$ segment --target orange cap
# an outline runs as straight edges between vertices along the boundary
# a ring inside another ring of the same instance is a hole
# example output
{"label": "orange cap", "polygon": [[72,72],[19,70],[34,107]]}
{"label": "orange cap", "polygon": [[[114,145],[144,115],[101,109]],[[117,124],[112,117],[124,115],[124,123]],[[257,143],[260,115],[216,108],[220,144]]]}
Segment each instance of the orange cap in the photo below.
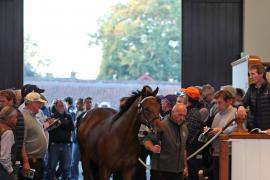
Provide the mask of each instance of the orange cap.
{"label": "orange cap", "polygon": [[182,88],[181,91],[183,92],[188,96],[195,100],[198,100],[200,96],[200,92],[199,91],[196,87],[191,86],[187,88]]}

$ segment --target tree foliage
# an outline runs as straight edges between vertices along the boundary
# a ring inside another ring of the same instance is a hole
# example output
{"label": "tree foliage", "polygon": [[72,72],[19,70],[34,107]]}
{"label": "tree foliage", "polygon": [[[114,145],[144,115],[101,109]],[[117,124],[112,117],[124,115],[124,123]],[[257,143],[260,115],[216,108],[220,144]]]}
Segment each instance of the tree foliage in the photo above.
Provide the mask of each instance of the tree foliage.
{"label": "tree foliage", "polygon": [[47,67],[51,64],[51,60],[47,59],[43,59],[39,56],[38,51],[38,44],[33,41],[30,35],[27,35],[24,40],[24,77],[41,77],[42,75],[39,71],[38,73],[38,68],[42,68]]}
{"label": "tree foliage", "polygon": [[98,78],[101,79],[112,79],[116,74],[118,79],[129,80],[133,80],[147,72],[155,79],[166,81],[170,79],[179,80],[180,69],[181,51],[181,0],[130,0],[130,2],[126,4],[118,4],[114,5],[109,13],[104,18],[100,19],[98,32],[94,35],[90,35],[90,45],[94,43],[102,45],[103,51],[102,61]]}

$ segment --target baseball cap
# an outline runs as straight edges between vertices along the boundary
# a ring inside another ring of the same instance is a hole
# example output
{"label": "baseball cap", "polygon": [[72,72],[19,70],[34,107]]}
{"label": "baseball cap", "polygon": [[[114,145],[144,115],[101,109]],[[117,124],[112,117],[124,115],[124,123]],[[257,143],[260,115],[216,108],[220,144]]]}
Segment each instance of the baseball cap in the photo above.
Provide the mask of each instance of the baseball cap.
{"label": "baseball cap", "polygon": [[177,99],[177,95],[171,94],[167,95],[162,98],[162,101],[165,100],[171,104],[169,105],[173,105],[171,106],[175,105]]}
{"label": "baseball cap", "polygon": [[42,93],[46,90],[39,88],[37,85],[27,84],[23,86],[21,90],[22,98],[25,98],[27,94],[33,92],[33,91],[38,93]]}
{"label": "baseball cap", "polygon": [[188,96],[195,100],[198,100],[200,96],[200,92],[199,92],[198,88],[191,86],[187,88],[182,88],[181,91],[183,92]]}
{"label": "baseball cap", "polygon": [[26,101],[33,102],[37,102],[46,103],[47,101],[43,99],[42,98],[40,94],[36,92],[33,91],[33,92],[28,93],[25,98]]}

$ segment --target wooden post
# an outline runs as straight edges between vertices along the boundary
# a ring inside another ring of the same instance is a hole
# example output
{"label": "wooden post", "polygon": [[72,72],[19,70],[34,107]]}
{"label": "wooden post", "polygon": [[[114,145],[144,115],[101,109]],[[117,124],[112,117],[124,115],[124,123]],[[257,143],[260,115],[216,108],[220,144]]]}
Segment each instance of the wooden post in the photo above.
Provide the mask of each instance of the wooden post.
{"label": "wooden post", "polygon": [[229,149],[227,139],[228,141],[229,137],[228,135],[223,135],[222,133],[219,138],[220,144],[220,148],[219,165],[219,179],[222,180],[229,180],[229,159],[228,155],[229,153]]}
{"label": "wooden post", "polygon": [[247,130],[247,129],[244,128],[244,123],[246,119],[241,119],[237,117],[236,121],[237,125],[237,126],[233,132],[232,131],[231,135],[245,135],[249,134]]}

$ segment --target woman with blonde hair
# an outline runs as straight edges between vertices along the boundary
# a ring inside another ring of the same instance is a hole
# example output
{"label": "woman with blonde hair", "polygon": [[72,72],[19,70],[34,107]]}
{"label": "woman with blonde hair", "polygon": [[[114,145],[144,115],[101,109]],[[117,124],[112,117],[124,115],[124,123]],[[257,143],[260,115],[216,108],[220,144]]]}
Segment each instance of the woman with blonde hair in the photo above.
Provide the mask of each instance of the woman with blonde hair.
{"label": "woman with blonde hair", "polygon": [[13,151],[13,146],[15,143],[13,131],[15,127],[17,118],[17,113],[16,109],[10,106],[6,106],[1,110],[0,115],[0,179],[11,180],[15,179],[15,173],[13,167],[13,161],[15,157],[15,155]]}

